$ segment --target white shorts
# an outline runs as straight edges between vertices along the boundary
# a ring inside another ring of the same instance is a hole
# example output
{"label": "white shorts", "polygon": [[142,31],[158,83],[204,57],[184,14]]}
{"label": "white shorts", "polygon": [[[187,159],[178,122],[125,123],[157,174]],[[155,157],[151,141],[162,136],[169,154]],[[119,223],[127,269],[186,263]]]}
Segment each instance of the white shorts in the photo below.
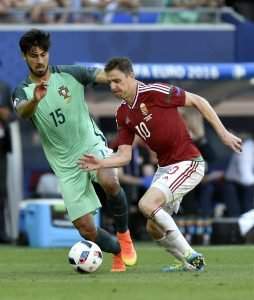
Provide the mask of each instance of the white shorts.
{"label": "white shorts", "polygon": [[153,179],[151,186],[157,188],[163,192],[166,198],[166,203],[163,208],[171,215],[178,212],[179,207],[183,197],[186,194],[199,184],[202,179],[204,175],[205,169],[205,162],[202,160],[193,160],[189,161],[184,161],[163,167],[158,167]]}

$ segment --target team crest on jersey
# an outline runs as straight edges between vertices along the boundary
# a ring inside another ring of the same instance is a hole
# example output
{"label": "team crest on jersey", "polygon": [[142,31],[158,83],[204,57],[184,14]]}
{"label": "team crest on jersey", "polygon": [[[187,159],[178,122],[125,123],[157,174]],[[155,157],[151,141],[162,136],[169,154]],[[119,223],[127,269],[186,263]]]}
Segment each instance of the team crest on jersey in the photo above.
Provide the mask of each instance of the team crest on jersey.
{"label": "team crest on jersey", "polygon": [[141,103],[140,106],[141,113],[143,114],[144,118],[145,121],[147,122],[151,120],[152,118],[152,113],[149,114],[149,112],[147,106],[143,103]]}
{"label": "team crest on jersey", "polygon": [[144,116],[148,115],[149,112],[147,106],[143,103],[140,104],[140,109],[142,113]]}
{"label": "team crest on jersey", "polygon": [[71,100],[71,95],[69,90],[66,86],[62,86],[58,88],[58,92],[60,96],[63,96],[65,101],[68,102]]}

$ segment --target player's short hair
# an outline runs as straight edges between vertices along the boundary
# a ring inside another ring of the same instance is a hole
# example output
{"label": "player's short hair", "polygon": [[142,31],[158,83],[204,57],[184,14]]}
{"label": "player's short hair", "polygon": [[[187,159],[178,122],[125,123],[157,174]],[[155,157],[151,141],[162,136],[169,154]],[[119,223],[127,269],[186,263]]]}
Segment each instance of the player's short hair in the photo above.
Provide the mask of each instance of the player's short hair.
{"label": "player's short hair", "polygon": [[133,68],[132,63],[130,59],[126,57],[114,57],[108,61],[105,66],[104,70],[106,73],[112,71],[113,69],[117,69],[126,74],[134,73],[133,72]]}
{"label": "player's short hair", "polygon": [[50,34],[47,32],[37,29],[32,29],[28,31],[20,38],[19,44],[21,51],[25,54],[33,47],[38,47],[47,52],[50,47]]}

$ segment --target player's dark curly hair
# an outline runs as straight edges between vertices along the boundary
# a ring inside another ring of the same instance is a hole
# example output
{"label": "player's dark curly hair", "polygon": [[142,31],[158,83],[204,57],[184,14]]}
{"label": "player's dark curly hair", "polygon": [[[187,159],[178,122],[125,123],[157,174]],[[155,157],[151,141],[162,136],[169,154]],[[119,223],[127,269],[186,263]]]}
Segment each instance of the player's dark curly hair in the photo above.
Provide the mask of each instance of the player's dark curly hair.
{"label": "player's dark curly hair", "polygon": [[20,38],[19,44],[21,51],[25,54],[33,47],[38,47],[47,52],[50,47],[50,34],[41,30],[37,29],[33,29],[28,31]]}
{"label": "player's dark curly hair", "polygon": [[106,73],[112,71],[113,69],[117,69],[124,73],[124,74],[128,74],[133,73],[133,68],[132,63],[130,59],[126,57],[114,57],[107,62],[105,67],[104,70]]}

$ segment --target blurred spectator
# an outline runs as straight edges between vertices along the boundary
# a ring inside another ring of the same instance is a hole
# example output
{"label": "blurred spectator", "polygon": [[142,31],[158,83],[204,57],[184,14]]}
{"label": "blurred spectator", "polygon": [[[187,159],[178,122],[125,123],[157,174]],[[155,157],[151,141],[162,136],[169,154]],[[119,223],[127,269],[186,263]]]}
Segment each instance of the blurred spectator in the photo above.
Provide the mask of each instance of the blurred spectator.
{"label": "blurred spectator", "polygon": [[[195,110],[187,109],[181,109],[181,113],[186,123],[190,135],[192,139],[199,149],[206,163],[206,174],[209,168],[209,164],[215,159],[215,155],[213,150],[207,140],[205,133],[204,121],[201,115]],[[182,208],[185,215],[192,215],[197,216],[200,209],[200,204],[202,208],[202,203],[199,203],[198,198],[199,200],[199,192],[200,186],[195,189],[189,193],[185,197],[185,201],[182,202]],[[203,201],[203,199],[200,200]]]}
{"label": "blurred spectator", "polygon": [[[114,15],[117,10],[128,10],[128,11],[137,9],[139,6],[139,0],[70,0],[70,5],[76,12],[72,14],[71,19],[74,22],[90,23],[93,22],[107,23],[111,23],[112,19]],[[78,10],[83,8],[94,9],[94,11],[90,11],[81,13],[77,13]]]}
{"label": "blurred spectator", "polygon": [[12,119],[13,114],[12,113],[12,109],[10,99],[10,88],[4,83],[0,81],[0,243],[8,243],[9,241],[6,231],[5,218],[5,213],[7,205],[7,153],[11,151],[11,144],[9,128],[9,124]]}
{"label": "blurred spectator", "polygon": [[201,115],[195,110],[189,110],[182,109],[181,112],[184,119],[189,130],[190,135],[200,151],[206,163],[206,173],[200,185],[186,195],[185,200],[181,204],[182,213],[185,218],[177,221],[180,222],[180,228],[184,229],[183,233],[188,241],[191,243],[194,236],[196,238],[196,242],[201,243],[206,245],[209,244],[212,232],[211,220],[209,219],[213,216],[214,204],[214,197],[217,186],[223,176],[223,172],[216,167],[216,155],[206,137],[205,130],[204,121]]}
{"label": "blurred spectator", "polygon": [[11,0],[1,0],[0,5],[0,13],[3,14],[7,13],[9,8],[11,7]]}
{"label": "blurred spectator", "polygon": [[[112,0],[72,0],[70,5],[74,10],[75,8],[76,12],[72,15],[71,20],[76,23],[94,23],[101,22],[101,20],[102,12],[107,9],[108,6],[113,2],[115,2]],[[86,13],[85,12],[81,13],[77,13],[78,10],[84,9],[82,8],[94,9],[94,11]]]}
{"label": "blurred spectator", "polygon": [[82,13],[78,13],[78,11],[82,9],[83,5],[83,4],[82,0],[70,0],[70,7],[73,11],[74,9],[74,13],[70,13],[68,20],[70,22],[75,23],[79,23],[84,21],[84,14]]}
{"label": "blurred spectator", "polygon": [[164,4],[168,7],[186,9],[179,12],[174,12],[172,13],[168,12],[164,14],[162,14],[161,18],[161,22],[164,23],[194,23],[198,22],[199,17],[199,13],[192,8],[196,7],[196,3],[193,2],[195,1],[174,0],[166,0]]}
{"label": "blurred spectator", "polygon": [[61,8],[66,8],[70,5],[68,0],[27,0],[27,4],[30,8],[29,17],[29,21],[32,23],[63,23],[67,21],[68,15],[67,11],[63,13],[56,13],[55,14],[54,9]]}
{"label": "blurred spectator", "polygon": [[198,8],[216,8],[220,7],[224,5],[224,0],[165,0],[165,6],[175,8],[182,8],[182,11],[176,12],[169,12],[162,14],[161,18],[161,22],[166,23],[188,23],[209,22],[215,22],[216,18],[214,13],[208,11],[204,12],[199,11]]}
{"label": "blurred spectator", "polygon": [[140,6],[145,7],[161,7],[165,6],[165,5],[167,1],[163,0],[140,0]]}
{"label": "blurred spectator", "polygon": [[58,178],[52,173],[54,172],[47,172],[49,173],[45,173],[40,176],[36,190],[36,194],[41,198],[60,198],[61,196]]}
{"label": "blurred spectator", "polygon": [[219,160],[221,161],[209,162],[209,166],[203,180],[200,185],[199,190],[199,216],[206,218],[210,218],[214,217],[216,205],[220,204],[224,202],[222,197],[224,185],[225,161]]}
{"label": "blurred spectator", "polygon": [[12,6],[12,1],[14,0],[1,0],[0,3],[0,23],[10,23],[14,21],[14,16],[10,14],[10,10]]}
{"label": "blurred spectator", "polygon": [[105,6],[103,7],[104,11],[104,15],[103,20],[102,22],[107,24],[112,22],[114,15],[115,14],[117,10],[127,10],[130,12],[134,12],[140,7],[140,3],[139,0],[111,0],[113,1],[108,1],[109,3]]}
{"label": "blurred spectator", "polygon": [[250,134],[245,133],[241,135],[243,141],[242,152],[238,155],[233,154],[228,167],[225,174],[225,193],[224,191],[227,214],[230,217],[238,217],[242,214],[254,208],[254,140]]}
{"label": "blurred spectator", "polygon": [[[0,2],[0,12],[2,7],[4,6],[4,3],[8,3],[8,9],[6,5],[5,8],[5,13],[0,16],[0,20],[1,22],[16,23],[22,23],[27,22],[26,15],[27,15],[27,11],[29,8],[28,4],[27,3],[28,0],[4,0]],[[13,11],[14,9],[15,11],[15,12]]]}
{"label": "blurred spectator", "polygon": [[56,8],[66,9],[65,10],[65,11],[61,13],[57,13],[55,14],[53,19],[53,23],[65,23],[69,21],[69,14],[67,10],[70,5],[70,0],[55,0],[56,4]]}

